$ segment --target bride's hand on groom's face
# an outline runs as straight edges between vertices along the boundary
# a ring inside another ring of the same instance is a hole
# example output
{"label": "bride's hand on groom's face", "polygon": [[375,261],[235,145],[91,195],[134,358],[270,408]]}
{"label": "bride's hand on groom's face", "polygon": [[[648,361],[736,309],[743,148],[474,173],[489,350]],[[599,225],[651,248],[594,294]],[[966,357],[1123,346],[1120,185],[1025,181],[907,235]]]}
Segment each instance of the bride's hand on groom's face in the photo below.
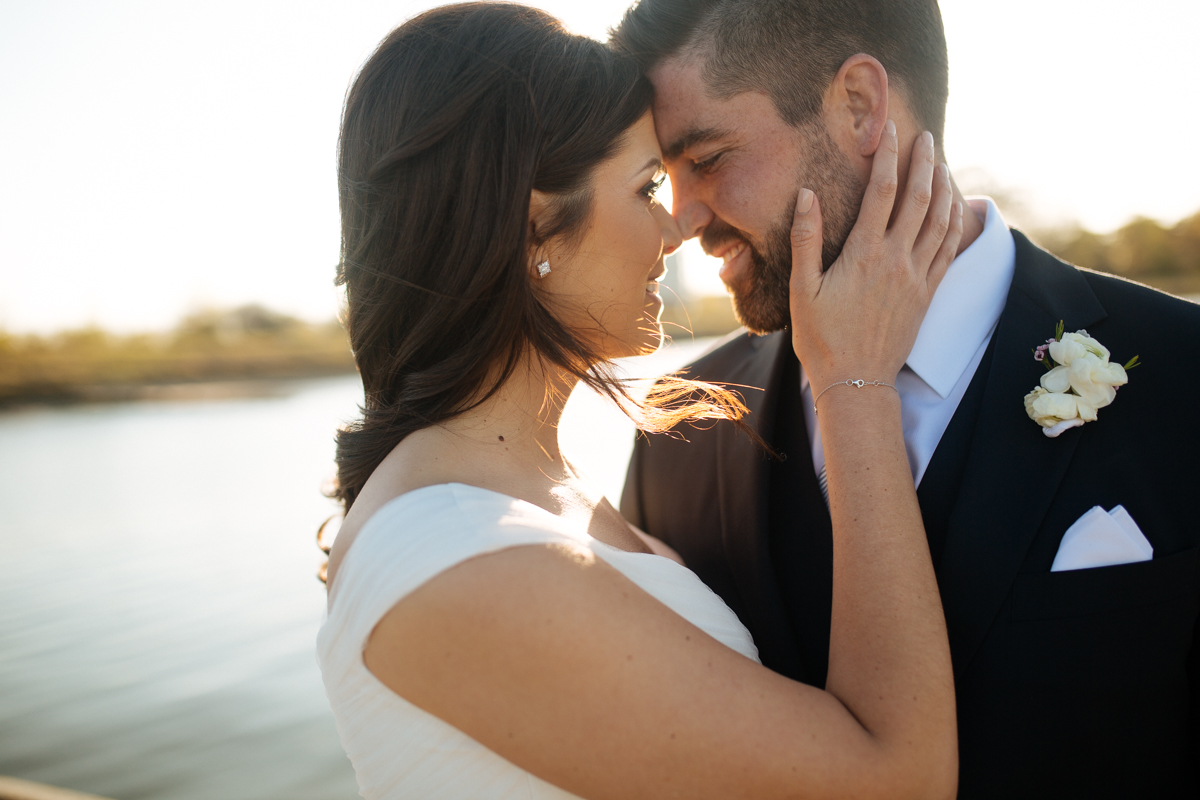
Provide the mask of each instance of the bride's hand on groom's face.
{"label": "bride's hand on groom's face", "polygon": [[839,257],[828,271],[822,271],[822,224],[819,198],[806,188],[800,191],[791,235],[793,256],[790,295],[793,346],[817,392],[835,382],[857,379],[893,382],[909,354],[933,294],[957,252],[963,229],[962,204],[954,204],[949,172],[944,164],[936,165],[932,135],[923,133],[913,146],[907,184],[899,198],[899,209],[889,227],[898,194],[898,142],[894,123],[889,121],[881,137],[859,215]]}

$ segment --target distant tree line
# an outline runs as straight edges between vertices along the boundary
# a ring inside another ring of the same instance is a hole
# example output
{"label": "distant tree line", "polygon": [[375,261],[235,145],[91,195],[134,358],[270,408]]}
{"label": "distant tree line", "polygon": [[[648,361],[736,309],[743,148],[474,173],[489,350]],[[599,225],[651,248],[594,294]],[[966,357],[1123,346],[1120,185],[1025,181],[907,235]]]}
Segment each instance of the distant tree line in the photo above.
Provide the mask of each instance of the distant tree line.
{"label": "distant tree line", "polygon": [[1035,232],[1034,237],[1046,248],[1060,257],[1077,265],[1130,278],[1178,294],[1200,294],[1200,212],[1170,227],[1165,227],[1153,219],[1138,217],[1111,234],[1097,234],[1079,227]]}
{"label": "distant tree line", "polygon": [[254,304],[227,311],[205,311],[188,316],[170,333],[118,336],[93,327],[47,336],[0,334],[0,407],[31,402],[69,402],[128,399],[145,395],[146,386],[222,381],[267,380],[310,377],[354,372],[353,358],[342,326],[337,321],[313,325]]}

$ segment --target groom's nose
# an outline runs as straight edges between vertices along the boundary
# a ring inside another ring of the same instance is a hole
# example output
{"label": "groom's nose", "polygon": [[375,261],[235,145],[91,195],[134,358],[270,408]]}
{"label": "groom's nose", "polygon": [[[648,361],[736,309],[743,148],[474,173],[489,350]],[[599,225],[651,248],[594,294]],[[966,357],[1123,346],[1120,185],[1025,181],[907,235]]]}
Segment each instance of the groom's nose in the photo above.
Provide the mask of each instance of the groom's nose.
{"label": "groom's nose", "polygon": [[672,214],[684,239],[690,239],[699,235],[714,218],[713,210],[696,195],[687,176],[681,176],[678,181],[672,175]]}

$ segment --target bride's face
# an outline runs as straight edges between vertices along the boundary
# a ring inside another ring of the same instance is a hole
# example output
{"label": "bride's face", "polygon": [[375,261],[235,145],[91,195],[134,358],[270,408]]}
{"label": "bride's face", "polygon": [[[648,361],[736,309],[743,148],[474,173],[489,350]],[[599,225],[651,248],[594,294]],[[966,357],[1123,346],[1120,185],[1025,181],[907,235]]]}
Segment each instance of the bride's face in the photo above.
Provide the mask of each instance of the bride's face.
{"label": "bride's face", "polygon": [[593,344],[605,358],[615,358],[652,352],[660,346],[662,335],[659,320],[663,305],[657,281],[665,274],[664,257],[682,244],[681,234],[670,214],[653,197],[664,175],[653,119],[648,113],[626,133],[621,150],[594,170],[591,182],[593,196],[590,222],[581,239],[572,247],[549,247],[551,271],[539,284],[551,297],[556,315],[565,326]]}

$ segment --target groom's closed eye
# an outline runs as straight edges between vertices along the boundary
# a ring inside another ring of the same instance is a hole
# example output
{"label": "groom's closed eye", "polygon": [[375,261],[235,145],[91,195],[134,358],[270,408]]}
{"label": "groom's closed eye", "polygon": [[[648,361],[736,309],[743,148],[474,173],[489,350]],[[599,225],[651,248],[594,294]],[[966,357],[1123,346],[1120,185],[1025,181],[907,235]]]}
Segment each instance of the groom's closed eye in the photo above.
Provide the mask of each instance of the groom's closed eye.
{"label": "groom's closed eye", "polygon": [[692,171],[701,174],[709,174],[716,166],[721,157],[724,155],[724,150],[698,161],[693,161]]}
{"label": "groom's closed eye", "polygon": [[716,141],[727,139],[732,136],[732,132],[724,129],[714,128],[698,129],[690,129],[664,149],[664,160],[669,161],[675,161],[682,157],[685,152]]}

